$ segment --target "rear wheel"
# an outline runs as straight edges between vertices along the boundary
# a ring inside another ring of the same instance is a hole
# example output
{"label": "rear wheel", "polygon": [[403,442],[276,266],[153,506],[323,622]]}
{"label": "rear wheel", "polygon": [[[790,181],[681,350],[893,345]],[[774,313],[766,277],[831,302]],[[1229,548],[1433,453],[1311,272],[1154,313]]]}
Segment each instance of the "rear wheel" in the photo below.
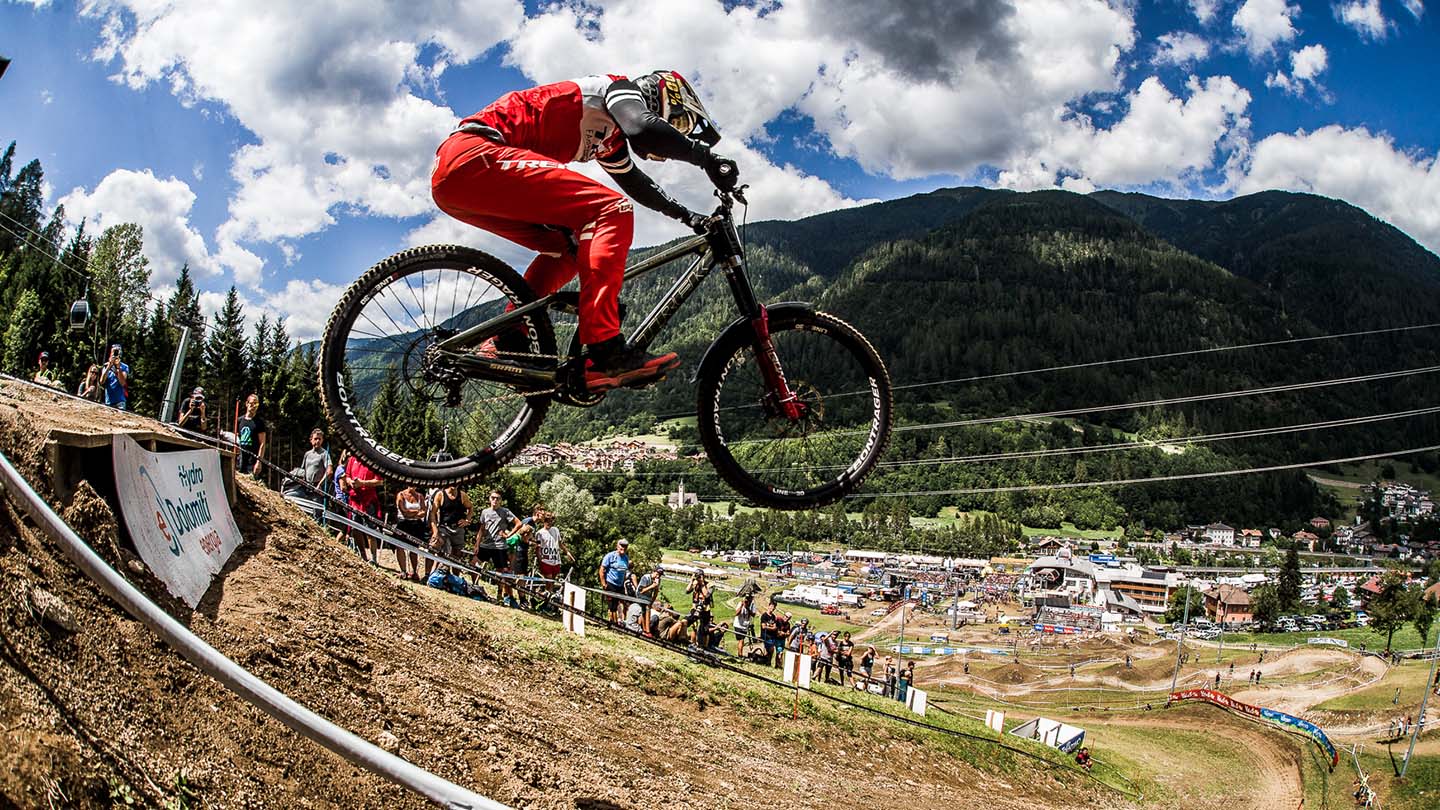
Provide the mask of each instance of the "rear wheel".
{"label": "rear wheel", "polygon": [[698,431],[710,460],[722,478],[740,494],[761,504],[782,509],[808,509],[831,503],[854,491],[874,466],[889,440],[892,415],[891,381],[883,362],[866,338],[846,322],[824,312],[777,308],[770,310],[769,325],[774,349],[788,384],[801,406],[800,418],[790,419],[774,402],[757,360],[754,333],[748,322],[732,326],[715,342],[698,372]]}
{"label": "rear wheel", "polygon": [[[520,306],[536,298],[519,274],[493,256],[463,246],[425,246],[397,253],[371,268],[345,292],[329,319],[322,341],[319,390],[326,414],[343,444],[387,479],[426,486],[466,483],[495,471],[523,448],[538,430],[550,403],[549,393],[525,392],[500,383],[469,378],[455,370],[435,348],[435,342],[502,313],[507,305]],[[551,323],[542,311],[522,318],[523,334],[498,341],[498,357],[521,363],[554,365],[556,351]],[[427,461],[444,448],[450,457]]]}

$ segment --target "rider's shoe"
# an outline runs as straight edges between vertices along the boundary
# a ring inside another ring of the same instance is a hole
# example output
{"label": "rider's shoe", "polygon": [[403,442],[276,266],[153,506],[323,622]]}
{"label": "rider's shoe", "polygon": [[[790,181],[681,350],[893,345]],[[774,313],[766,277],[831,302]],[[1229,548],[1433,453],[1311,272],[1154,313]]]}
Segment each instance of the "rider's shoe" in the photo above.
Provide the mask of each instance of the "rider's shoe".
{"label": "rider's shoe", "polygon": [[610,390],[615,388],[640,386],[654,382],[679,365],[678,354],[671,352],[656,356],[647,356],[643,350],[627,345],[623,336],[618,335],[609,340],[589,346],[590,361],[585,374],[585,384],[588,391],[594,392]]}
{"label": "rider's shoe", "polygon": [[518,328],[486,339],[476,348],[475,353],[481,357],[488,359],[498,359],[501,355],[512,356],[525,353],[529,347],[525,336]]}

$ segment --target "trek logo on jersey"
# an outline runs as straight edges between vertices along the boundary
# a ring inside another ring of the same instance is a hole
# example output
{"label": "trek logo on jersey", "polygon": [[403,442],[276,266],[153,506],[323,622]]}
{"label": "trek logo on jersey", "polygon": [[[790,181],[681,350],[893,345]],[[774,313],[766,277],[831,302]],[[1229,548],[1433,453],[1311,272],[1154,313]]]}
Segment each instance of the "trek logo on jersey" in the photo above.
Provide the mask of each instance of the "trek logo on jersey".
{"label": "trek logo on jersey", "polygon": [[502,170],[519,169],[561,168],[561,164],[554,161],[542,160],[501,160],[498,165]]}

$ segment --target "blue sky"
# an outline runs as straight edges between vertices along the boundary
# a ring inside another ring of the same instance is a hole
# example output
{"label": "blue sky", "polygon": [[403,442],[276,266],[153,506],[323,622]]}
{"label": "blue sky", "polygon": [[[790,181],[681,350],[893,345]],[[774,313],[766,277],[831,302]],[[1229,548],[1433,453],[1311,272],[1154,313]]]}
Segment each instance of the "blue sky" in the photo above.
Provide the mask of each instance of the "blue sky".
{"label": "blue sky", "polygon": [[[456,120],[511,89],[593,73],[675,68],[691,76],[726,134],[719,150],[736,158],[753,189],[751,218],[786,218],[963,183],[1015,188],[1134,189],[1170,196],[1224,198],[1271,187],[1310,191],[1346,199],[1440,250],[1440,95],[1430,87],[1440,65],[1440,26],[1421,0],[1158,0],[1140,3],[1100,0],[920,0],[891,4],[854,0],[520,3],[513,0],[352,0],[337,6],[286,0],[216,0],[159,4],[138,0],[0,0],[0,53],[14,61],[0,84],[0,141],[16,140],[19,159],[42,160],[50,202],[102,226],[132,220],[145,226],[155,285],[162,290],[189,261],[211,310],[233,283],[250,306],[287,317],[295,337],[314,337],[342,287],[370,264],[409,244],[462,240],[524,266],[525,252],[445,218],[428,198],[428,169],[436,145]],[[692,208],[705,207],[705,178],[693,167],[667,163],[645,169]],[[636,242],[652,243],[680,233],[669,220],[642,213]]]}

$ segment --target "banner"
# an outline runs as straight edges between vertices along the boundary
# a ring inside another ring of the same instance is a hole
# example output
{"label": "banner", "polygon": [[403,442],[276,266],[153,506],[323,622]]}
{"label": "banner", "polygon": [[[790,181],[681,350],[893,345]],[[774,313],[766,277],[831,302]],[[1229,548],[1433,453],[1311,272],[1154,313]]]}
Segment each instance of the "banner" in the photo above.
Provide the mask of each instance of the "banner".
{"label": "banner", "polygon": [[1000,734],[1004,733],[1003,725],[1006,713],[993,710],[986,710],[985,725]]}
{"label": "banner", "polygon": [[1329,645],[1348,648],[1348,641],[1341,639],[1325,637],[1312,637],[1307,639],[1307,643],[1312,644],[1316,644]]}
{"label": "banner", "polygon": [[213,449],[150,453],[127,435],[116,434],[112,443],[112,458],[120,511],[139,555],[170,592],[192,608],[199,604],[215,575],[221,571],[242,538],[230,510],[223,483],[219,453]]}
{"label": "banner", "polygon": [[582,588],[567,582],[564,587],[563,596],[564,603],[568,609],[562,610],[564,629],[581,637],[585,637],[585,618],[584,614],[587,592]]}
{"label": "banner", "polygon": [[810,686],[811,664],[811,656],[802,654],[787,650],[785,654],[783,673],[783,680],[787,683],[794,683],[799,688],[808,690]]}
{"label": "banner", "polygon": [[1198,699],[1218,706],[1300,731],[1311,737],[1330,757],[1332,770],[1338,763],[1338,752],[1322,729],[1306,720],[1272,709],[1252,706],[1233,699],[1229,696],[1209,689],[1190,689],[1172,693],[1169,698],[1173,702]]}

